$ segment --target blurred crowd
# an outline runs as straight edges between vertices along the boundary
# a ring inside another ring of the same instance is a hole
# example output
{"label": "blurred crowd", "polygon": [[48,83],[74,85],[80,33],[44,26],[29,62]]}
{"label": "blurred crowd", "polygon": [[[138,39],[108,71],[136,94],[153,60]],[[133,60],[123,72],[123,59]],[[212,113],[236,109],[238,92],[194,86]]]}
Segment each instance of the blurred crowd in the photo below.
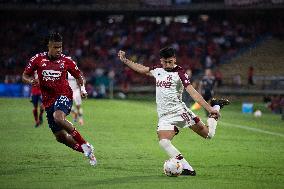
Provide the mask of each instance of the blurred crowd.
{"label": "blurred crowd", "polygon": [[218,65],[227,61],[237,53],[241,49],[251,45],[264,36],[269,32],[267,22],[260,21],[239,21],[236,19],[215,19],[205,15],[196,16],[191,18],[179,17],[142,17],[132,18],[119,15],[118,16],[73,18],[68,20],[64,19],[51,19],[43,18],[39,19],[33,18],[32,19],[0,20],[1,25],[0,32],[4,34],[0,36],[2,44],[0,60],[2,67],[0,71],[1,75],[1,82],[11,83],[12,82],[20,82],[20,75],[30,57],[39,52],[48,50],[44,38],[52,31],[57,31],[63,34],[64,42],[63,47],[64,53],[72,57],[83,71],[88,80],[88,89],[94,93],[103,93],[98,95],[104,96],[106,90],[110,84],[121,87],[121,90],[127,91],[130,85],[148,85],[154,81],[150,78],[142,77],[127,68],[118,60],[117,55],[118,50],[122,49],[126,51],[128,56],[134,61],[149,66],[159,64],[159,49],[165,46],[172,45],[177,51],[177,59],[179,64],[191,72],[192,77],[196,77],[202,73],[207,68],[214,69],[218,80],[218,84],[222,85],[222,74],[218,69]]}

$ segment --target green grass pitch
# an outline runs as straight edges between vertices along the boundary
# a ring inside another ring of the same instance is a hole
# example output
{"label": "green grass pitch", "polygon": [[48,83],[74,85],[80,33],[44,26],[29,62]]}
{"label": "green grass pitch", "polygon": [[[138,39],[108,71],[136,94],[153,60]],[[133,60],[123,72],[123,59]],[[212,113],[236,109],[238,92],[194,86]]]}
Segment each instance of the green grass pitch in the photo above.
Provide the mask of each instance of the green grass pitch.
{"label": "green grass pitch", "polygon": [[[263,117],[256,118],[251,115],[245,115],[241,113],[241,103],[234,103],[222,110],[222,117],[217,127],[217,131],[213,140],[204,140],[188,129],[183,129],[173,142],[197,171],[197,177],[181,177],[173,178],[163,175],[162,170],[164,160],[168,159],[166,153],[159,147],[156,135],[157,116],[155,103],[153,100],[147,101],[121,100],[86,100],[83,105],[84,111],[85,125],[77,128],[86,139],[95,146],[99,164],[95,168],[90,166],[82,154],[76,152],[56,142],[44,119],[44,125],[38,128],[33,128],[32,105],[28,99],[10,99],[0,98],[0,113],[1,117],[0,124],[0,189],[25,188],[29,189],[74,188],[94,189],[101,188],[106,189],[110,188],[153,189],[168,188],[172,189],[199,188],[211,189],[246,188],[284,188],[284,121],[281,121],[280,116],[269,113],[260,103],[256,106],[264,111]],[[196,112],[205,123],[204,112],[201,110]]]}

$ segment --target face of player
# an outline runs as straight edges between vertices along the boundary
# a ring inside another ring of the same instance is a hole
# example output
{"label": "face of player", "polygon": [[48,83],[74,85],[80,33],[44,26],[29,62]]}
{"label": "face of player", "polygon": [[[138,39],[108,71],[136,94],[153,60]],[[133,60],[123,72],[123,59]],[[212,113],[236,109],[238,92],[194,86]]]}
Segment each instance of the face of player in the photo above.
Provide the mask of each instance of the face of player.
{"label": "face of player", "polygon": [[176,58],[174,57],[169,57],[171,58],[168,58],[164,59],[166,58],[161,58],[160,60],[163,68],[166,70],[170,70],[174,68],[176,64]]}
{"label": "face of player", "polygon": [[48,55],[51,57],[55,58],[59,58],[62,52],[62,42],[54,42],[50,41],[48,44]]}

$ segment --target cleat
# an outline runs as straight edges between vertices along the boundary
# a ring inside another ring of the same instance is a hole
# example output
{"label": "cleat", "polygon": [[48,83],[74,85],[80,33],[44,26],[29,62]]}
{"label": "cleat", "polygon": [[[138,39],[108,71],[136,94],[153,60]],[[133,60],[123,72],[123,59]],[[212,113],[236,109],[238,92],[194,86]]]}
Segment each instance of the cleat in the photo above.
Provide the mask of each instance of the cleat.
{"label": "cleat", "polygon": [[97,162],[97,161],[93,153],[92,152],[89,156],[90,161],[89,162],[92,166],[96,166]]}
{"label": "cleat", "polygon": [[87,143],[86,144],[82,144],[81,146],[83,150],[84,154],[87,158],[89,158],[90,161],[88,162],[93,166],[95,166],[97,163],[97,161],[93,153],[94,149],[94,148],[91,144]]}
{"label": "cleat", "polygon": [[230,101],[226,99],[220,98],[222,99],[218,99],[214,98],[212,99],[210,104],[212,105],[210,106],[219,105],[221,109],[222,107],[223,109],[223,106],[231,104],[230,103]]}
{"label": "cleat", "polygon": [[40,126],[40,121],[37,121],[34,127],[37,128]]}
{"label": "cleat", "polygon": [[195,170],[191,171],[187,169],[183,169],[183,170],[180,176],[196,176],[196,174]]}
{"label": "cleat", "polygon": [[82,144],[81,146],[83,150],[85,156],[88,157],[89,157],[90,154],[93,153],[94,149],[92,145],[88,143],[84,143],[86,144]]}

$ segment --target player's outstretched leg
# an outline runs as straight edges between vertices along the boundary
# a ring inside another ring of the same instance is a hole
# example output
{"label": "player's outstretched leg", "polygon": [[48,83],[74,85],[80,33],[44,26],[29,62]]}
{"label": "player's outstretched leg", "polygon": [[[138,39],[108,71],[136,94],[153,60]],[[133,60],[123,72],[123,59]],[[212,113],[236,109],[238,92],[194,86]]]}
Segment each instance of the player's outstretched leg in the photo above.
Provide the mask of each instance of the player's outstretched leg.
{"label": "player's outstretched leg", "polygon": [[[55,123],[68,132],[73,138],[81,147],[86,157],[87,156],[89,158],[91,166],[92,165],[96,165],[97,162],[93,153],[93,147],[88,143],[85,140],[81,135],[76,129],[71,122],[69,122],[66,118],[65,120],[66,115],[63,111],[59,110],[58,110],[53,113],[53,115]],[[74,146],[73,148],[75,149]]]}
{"label": "player's outstretched leg", "polygon": [[[75,126],[74,129],[70,132],[72,133],[70,133],[73,138],[80,144],[84,154],[87,158],[89,158],[90,161],[89,161],[92,166],[95,166],[97,163],[97,161],[94,155],[94,147],[92,145],[85,141],[85,140],[76,129]],[[73,124],[68,121],[69,120],[65,120],[71,124]]]}
{"label": "player's outstretched leg", "polygon": [[195,170],[192,167],[182,155],[178,149],[171,143],[171,139],[175,136],[176,132],[177,131],[164,130],[160,130],[159,132],[158,130],[159,144],[165,151],[169,156],[171,158],[175,158],[179,160],[182,164],[184,169],[181,175],[188,176],[195,176],[196,174]]}
{"label": "player's outstretched leg", "polygon": [[161,139],[159,142],[160,146],[164,149],[169,156],[170,158],[174,158],[179,160],[182,163],[183,167],[183,173],[182,171],[181,175],[188,176],[195,176],[196,174],[195,170],[192,167],[182,155],[179,150],[175,148],[175,147],[171,142],[169,139]]}

